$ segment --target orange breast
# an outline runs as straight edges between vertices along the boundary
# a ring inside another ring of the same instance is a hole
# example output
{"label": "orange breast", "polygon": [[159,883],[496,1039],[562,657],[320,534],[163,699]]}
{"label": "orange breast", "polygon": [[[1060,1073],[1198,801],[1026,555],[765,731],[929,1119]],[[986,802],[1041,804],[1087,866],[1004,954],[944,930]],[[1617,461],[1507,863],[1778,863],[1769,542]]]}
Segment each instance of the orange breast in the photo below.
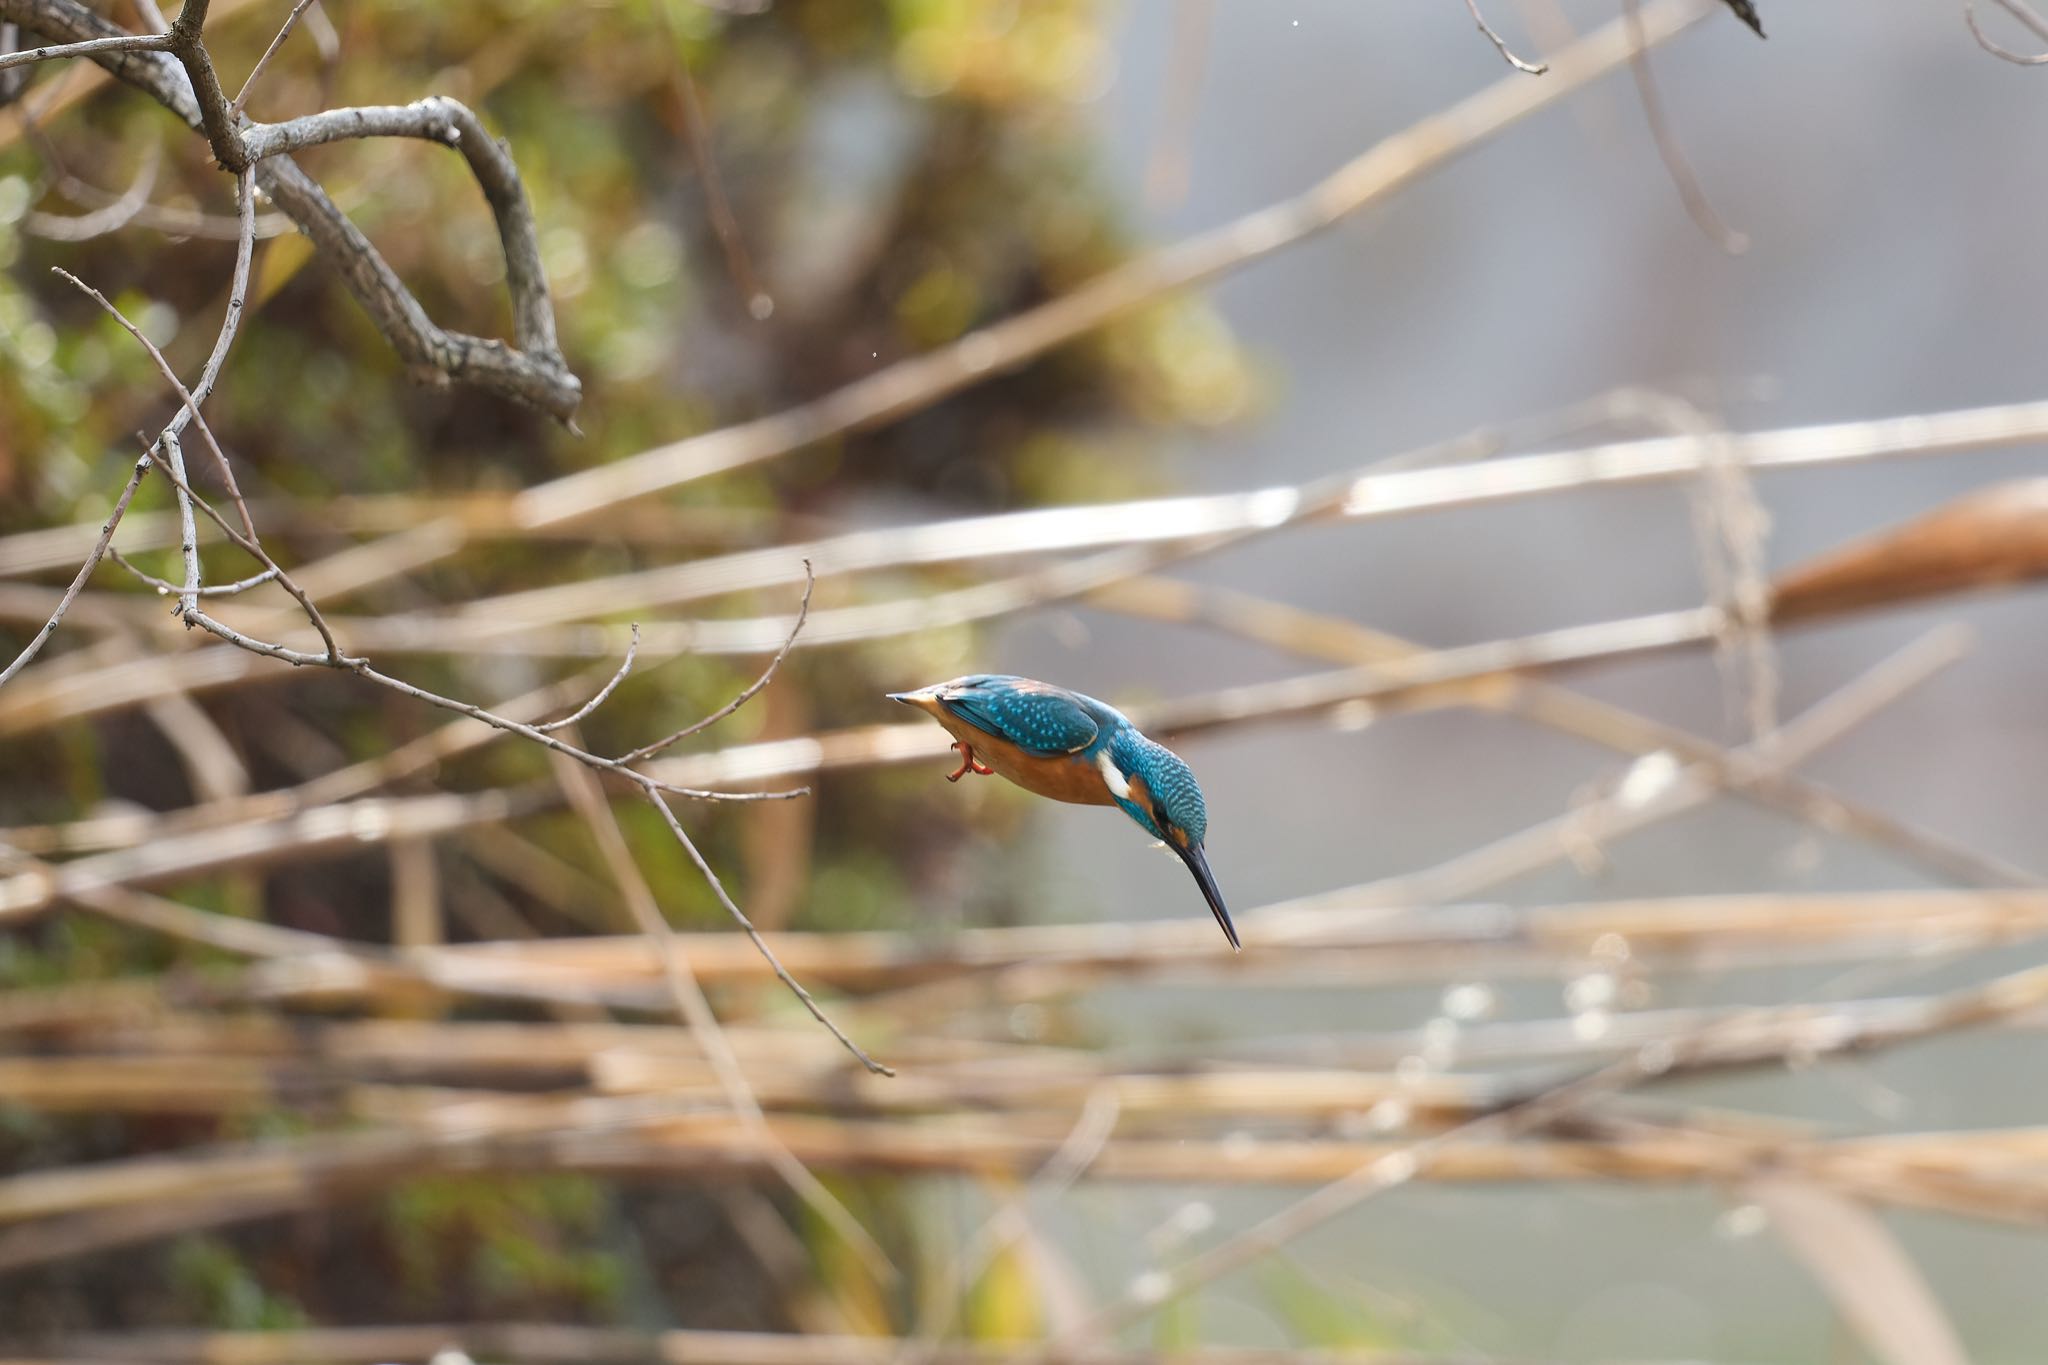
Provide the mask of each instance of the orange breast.
{"label": "orange breast", "polygon": [[985,732],[941,710],[934,715],[957,738],[971,745],[978,759],[997,773],[1030,792],[1054,800],[1077,804],[1114,805],[1114,801],[1099,770],[1092,762],[1077,755],[1040,756],[1027,753],[1013,743]]}

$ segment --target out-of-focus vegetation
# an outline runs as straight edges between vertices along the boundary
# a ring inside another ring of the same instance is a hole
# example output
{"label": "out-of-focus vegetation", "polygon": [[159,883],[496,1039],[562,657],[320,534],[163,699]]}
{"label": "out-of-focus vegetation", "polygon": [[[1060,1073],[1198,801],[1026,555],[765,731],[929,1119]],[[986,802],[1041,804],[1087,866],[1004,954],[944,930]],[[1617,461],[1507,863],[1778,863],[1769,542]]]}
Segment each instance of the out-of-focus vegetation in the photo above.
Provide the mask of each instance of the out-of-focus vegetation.
{"label": "out-of-focus vegetation", "polygon": [[[259,119],[444,93],[471,103],[510,146],[535,206],[566,355],[585,385],[579,435],[486,396],[409,384],[396,354],[292,232],[259,242],[252,305],[210,418],[276,546],[302,564],[350,543],[316,511],[331,500],[497,493],[807,398],[1058,293],[1126,257],[1121,188],[1102,180],[1078,110],[1109,74],[1103,3],[784,0],[757,13],[681,0],[425,5],[369,0],[327,7],[339,44],[324,60],[309,30],[294,36],[251,103]],[[0,1278],[0,1321],[16,1329],[528,1317],[644,1323],[654,1302],[709,1326],[787,1324],[790,1295],[750,1261],[715,1192],[633,1190],[573,1175],[536,1179],[422,1175],[316,1218],[190,1237]],[[346,600],[348,611],[393,611],[795,538],[910,491],[967,509],[1142,492],[1154,483],[1143,426],[1228,420],[1251,398],[1245,362],[1202,304],[1175,300],[892,427],[678,492],[650,533],[499,542]],[[58,264],[99,286],[189,374],[206,355],[224,303],[233,243],[133,228],[75,243],[39,234],[40,218],[102,207],[62,175],[115,195],[159,162],[151,201],[232,226],[231,189],[202,144],[134,91],[105,82],[48,115],[22,117],[97,73],[43,69],[0,137],[0,534],[101,517],[135,456],[135,432],[169,411],[161,384],[141,350],[47,270]],[[811,804],[691,812],[702,843],[764,926],[899,927],[956,827],[922,775]],[[507,330],[500,251],[474,182],[456,158],[419,142],[353,142],[304,157],[442,323],[490,336]],[[438,850],[451,939],[616,929],[596,852],[573,816],[551,812]],[[190,771],[146,714],[129,711],[0,740],[0,827],[193,801]],[[201,703],[260,790],[389,751],[442,719],[341,678],[297,677],[291,687],[252,685]],[[177,892],[187,905],[375,943],[392,940],[392,864],[374,853],[197,879]],[[951,629],[912,641],[791,661],[779,685],[720,732],[731,739],[871,718],[882,684],[965,665],[971,634]],[[0,1170],[15,1172],[293,1130],[315,1120],[289,1099],[230,1118],[52,1117],[10,1108],[0,1094]],[[61,911],[0,940],[0,988],[77,986],[226,964],[227,955]],[[747,680],[757,661],[686,660],[633,679],[587,726],[598,749],[615,752],[714,707]],[[627,839],[677,925],[718,928],[724,916],[651,811],[623,806]],[[233,84],[270,40],[283,6],[216,4],[207,38]],[[416,660],[409,675],[462,696],[505,696],[541,679],[527,664]],[[538,752],[504,744],[404,787],[468,789],[545,778]],[[722,245],[703,167],[692,155],[690,81],[738,232]],[[963,913],[996,921],[1015,914],[998,886]],[[241,576],[234,554],[208,549],[212,577]],[[108,565],[94,588],[149,592]],[[7,620],[0,647],[10,658],[30,627]],[[136,512],[169,506],[156,480]]]}

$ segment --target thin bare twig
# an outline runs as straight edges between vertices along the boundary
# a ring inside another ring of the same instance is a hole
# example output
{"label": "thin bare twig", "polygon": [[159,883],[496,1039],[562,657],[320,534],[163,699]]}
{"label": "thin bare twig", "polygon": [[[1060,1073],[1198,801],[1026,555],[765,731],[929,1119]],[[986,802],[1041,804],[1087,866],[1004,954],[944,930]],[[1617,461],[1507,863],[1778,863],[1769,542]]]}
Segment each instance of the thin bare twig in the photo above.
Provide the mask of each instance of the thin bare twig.
{"label": "thin bare twig", "polygon": [[1466,0],[1467,11],[1479,29],[1495,47],[1501,56],[1515,69],[1526,74],[1535,75],[1545,74],[1549,68],[1545,63],[1530,63],[1513,52],[1504,39],[1490,24],[1482,13],[1476,0]]}
{"label": "thin bare twig", "polygon": [[[238,128],[202,40],[206,0],[188,0],[159,47],[136,50],[135,38],[74,0],[0,0],[0,21],[16,21],[71,42],[123,40],[85,54],[113,76],[145,92],[206,137],[221,165],[237,173],[254,165],[260,186],[320,250],[387,340],[423,379],[469,383],[570,421],[580,398],[580,384],[560,354],[530,205],[514,162],[471,111],[451,99],[431,98],[401,110],[335,110],[311,116],[321,142],[343,137],[392,135],[422,137],[459,150],[476,176],[498,224],[513,309],[516,346],[445,329],[434,323],[379,251],[313,180],[279,151],[305,134],[292,123]],[[359,112],[363,126],[348,132],[347,123]]]}
{"label": "thin bare twig", "polygon": [[677,41],[665,7],[657,4],[651,8],[670,56],[669,89],[677,120],[681,123],[688,152],[704,190],[708,214],[732,278],[750,315],[757,321],[766,321],[774,312],[774,301],[756,275],[736,216],[726,192],[704,107],[693,75]]}
{"label": "thin bare twig", "polygon": [[1184,199],[1189,184],[1193,135],[1200,104],[1200,92],[1214,18],[1214,0],[1181,0],[1172,7],[1170,50],[1163,105],[1145,173],[1144,188],[1147,204],[1156,210],[1177,206]]}
{"label": "thin bare twig", "polygon": [[[1620,1059],[1489,1114],[1373,1160],[1231,1238],[1144,1282],[1142,1293],[1128,1293],[1031,1359],[1046,1361],[1074,1346],[1094,1341],[1148,1318],[1169,1300],[1256,1261],[1369,1198],[1412,1180],[1424,1167],[1460,1143],[1477,1138],[1509,1138],[1536,1131],[1602,1098],[1668,1074],[1719,1039],[1710,1031],[1678,1042],[1647,1045]],[[1857,679],[1810,711],[1802,721],[1811,727],[1810,743],[1868,714],[1870,709],[1897,695],[1902,681],[1910,681],[1915,658],[1903,656],[1885,662],[1872,676]],[[1958,1001],[1943,1022],[1966,1019],[1980,1023],[1983,1009],[2033,1009],[2048,991],[2048,969],[2034,969],[2003,979],[1988,995],[1981,989]],[[1795,749],[1773,735],[1757,743],[1769,762],[1780,761]]]}
{"label": "thin bare twig", "polygon": [[[358,668],[367,661],[343,654],[329,625],[302,587],[276,563],[259,540],[246,536],[192,489],[176,467],[148,454],[183,497],[208,517],[225,536],[271,571],[276,582],[294,597],[327,648],[324,654],[307,653],[257,641],[220,623],[197,609],[196,604],[182,608],[180,616],[190,624],[205,628],[230,643],[297,664],[318,664],[342,668]],[[163,443],[172,451],[179,449],[176,437],[167,435]]]}
{"label": "thin bare twig", "polygon": [[809,558],[802,560],[805,576],[805,586],[796,618],[780,648],[757,678],[740,693],[713,713],[655,742],[632,751],[616,760],[623,765],[628,765],[659,754],[684,738],[700,732],[732,715],[768,684],[794,645],[808,618],[809,606],[817,578]]}
{"label": "thin bare twig", "polygon": [[1463,853],[1428,869],[1313,896],[1239,917],[1247,932],[1262,940],[1269,934],[1326,932],[1336,905],[1369,917],[1373,906],[1443,902],[1479,894],[1501,882],[1567,858],[1575,848],[1599,845],[1704,804],[1727,786],[1769,785],[1779,772],[1797,765],[1958,659],[1968,644],[1967,632],[1950,629],[1931,632],[1862,674],[1791,721],[1743,747],[1684,767],[1638,768],[1651,777],[1639,785],[1625,781],[1610,795]]}
{"label": "thin bare twig", "polygon": [[[236,595],[275,580],[277,576],[276,569],[266,569],[259,573],[232,583],[200,586],[196,590],[198,597]],[[161,594],[180,594],[183,590],[180,586],[148,573],[130,561],[116,547],[109,547],[108,556],[140,581],[154,588]]]}
{"label": "thin bare twig", "polygon": [[874,1238],[837,1197],[775,1137],[733,1048],[692,970],[683,943],[667,919],[643,873],[632,858],[615,815],[589,769],[555,755],[556,774],[571,804],[591,831],[610,872],[641,933],[656,947],[677,1013],[695,1035],[733,1109],[767,1151],[768,1162],[781,1178],[855,1251],[884,1284],[900,1283],[900,1273]]}
{"label": "thin bare twig", "polygon": [[596,694],[570,715],[559,720],[535,725],[537,732],[545,734],[574,725],[592,713],[605,702],[630,673],[639,647],[640,636],[638,623],[631,623],[628,647],[620,667]]}
{"label": "thin bare twig", "polygon": [[161,52],[170,51],[171,41],[168,34],[110,36],[54,46],[46,46],[0,55],[0,71],[26,66],[50,60],[80,57],[92,57],[112,53]]}
{"label": "thin bare twig", "polygon": [[[200,626],[242,649],[299,664],[319,664],[346,670],[397,692],[476,719],[527,738],[563,756],[629,778],[652,801],[722,903],[805,1007],[871,1071],[894,1075],[849,1038],[774,957],[763,938],[736,905],[663,799],[665,792],[704,799],[785,799],[805,793],[718,793],[681,788],[633,771],[623,761],[607,759],[552,737],[540,728],[497,716],[483,708],[435,693],[372,669],[366,659],[345,657],[311,600],[272,559],[253,535],[244,537],[190,488],[177,461],[177,438],[167,428],[162,443],[174,463],[158,463],[184,499],[205,510],[226,535],[260,560],[300,603],[328,646],[326,656],[308,654],[247,636],[197,610],[196,570],[188,573],[187,590],[181,596],[181,613],[188,623]],[[186,391],[152,343],[102,295],[66,272],[58,271],[107,309],[148,350],[205,432],[191,392]],[[815,577],[807,561],[805,605],[783,649],[755,683],[710,720],[729,715],[765,686],[801,628]],[[248,197],[244,195],[246,226]],[[247,171],[241,175],[246,191]]]}
{"label": "thin bare twig", "polygon": [[1713,207],[1669,125],[1648,57],[1650,43],[1641,7],[1642,0],[1623,0],[1624,18],[1630,33],[1630,67],[1647,123],[1660,156],[1687,211],[1698,229],[1728,255],[1740,255],[1748,251],[1749,237],[1729,225]]}
{"label": "thin bare twig", "polygon": [[[1964,18],[1975,40],[1981,48],[1995,56],[2017,65],[2028,66],[2048,65],[2048,53],[2026,54],[2006,47],[1990,37],[1982,27],[1977,16],[1977,0],[1964,0]],[[2021,0],[1993,0],[2002,8],[2038,37],[2048,42],[2048,21]]]}
{"label": "thin bare twig", "polygon": [[328,645],[328,653],[314,654],[271,643],[239,632],[194,607],[184,613],[187,620],[243,650],[299,665],[323,666],[349,672],[407,696],[478,720],[595,767],[618,774],[647,790],[693,799],[731,801],[789,800],[810,794],[808,788],[769,792],[724,792],[676,785],[632,770],[621,761],[598,755],[568,744],[531,725],[509,719],[477,705],[439,694],[374,669],[366,658],[344,655],[303,589],[274,562],[260,542],[247,540],[165,463],[157,460],[155,465],[236,544],[259,559],[275,576],[275,581],[296,597]]}
{"label": "thin bare twig", "polygon": [[1083,1176],[1115,1131],[1121,1108],[1116,1085],[1106,1080],[1090,1090],[1067,1137],[1025,1188],[995,1211],[972,1236],[961,1254],[944,1262],[941,1286],[928,1295],[916,1326],[893,1358],[892,1365],[930,1365],[939,1351],[940,1342],[958,1314],[962,1290],[974,1284],[996,1258],[1029,1233],[1028,1200],[1063,1193]]}
{"label": "thin bare twig", "polygon": [[[1550,80],[1504,80],[1386,139],[1301,193],[1122,265],[1039,307],[969,334],[940,350],[894,365],[783,413],[690,437],[529,489],[518,499],[522,521],[535,526],[571,519],[692,480],[774,459],[835,435],[877,426],[1004,372],[1151,302],[1223,274],[1315,236],[1627,62],[1639,41],[1618,20],[1554,55]],[[1659,0],[1644,14],[1641,35],[1654,44],[1674,36],[1714,12],[1699,0]]]}
{"label": "thin bare twig", "polygon": [[120,230],[142,213],[155,186],[161,163],[160,143],[146,143],[142,162],[129,188],[99,208],[81,215],[31,214],[25,217],[24,226],[37,235],[56,240],[84,241]]}
{"label": "thin bare twig", "polygon": [[[223,483],[237,507],[244,535],[252,541],[256,538],[254,525],[225,454],[199,409],[199,398],[183,384],[155,344],[99,291],[61,267],[52,267],[52,271],[94,300],[143,347],[182,403],[184,412],[198,428],[222,476]],[[227,320],[201,383],[217,375],[233,337],[243,302],[240,292],[231,292]],[[159,439],[174,443],[185,422],[174,419]],[[238,284],[246,289],[247,254],[238,257]]]}
{"label": "thin bare twig", "polygon": [[230,117],[238,117],[242,112],[249,95],[272,59],[288,38],[305,12],[317,0],[298,0],[283,24],[256,63],[229,107]]}
{"label": "thin bare twig", "polygon": [[800,1000],[811,1015],[872,1073],[893,1077],[897,1072],[873,1058],[835,1024],[806,988],[791,975],[772,951],[757,928],[732,899],[717,874],[686,832],[662,795],[651,786],[643,786],[644,795],[660,814],[672,833],[714,892],[721,905],[747,935],[779,980]]}
{"label": "thin bare twig", "polygon": [[54,612],[12,662],[0,671],[0,687],[4,685],[33,660],[60,624],[85,583],[109,548],[115,531],[152,463],[146,458],[136,463],[108,518],[103,524],[100,536],[66,590]]}

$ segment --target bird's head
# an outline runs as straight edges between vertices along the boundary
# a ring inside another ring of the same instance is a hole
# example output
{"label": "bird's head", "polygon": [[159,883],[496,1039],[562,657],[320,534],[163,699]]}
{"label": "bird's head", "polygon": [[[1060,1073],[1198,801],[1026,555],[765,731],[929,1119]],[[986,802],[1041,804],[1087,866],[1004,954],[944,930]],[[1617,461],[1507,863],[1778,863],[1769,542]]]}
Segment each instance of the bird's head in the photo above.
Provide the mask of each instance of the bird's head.
{"label": "bird's head", "polygon": [[1188,765],[1173,752],[1127,728],[1112,741],[1099,760],[1114,800],[1131,818],[1178,856],[1193,874],[1233,949],[1239,948],[1239,937],[1206,860],[1203,846],[1207,831],[1207,812],[1201,789]]}
{"label": "bird's head", "polygon": [[1190,767],[1172,751],[1131,731],[1110,746],[1105,758],[1123,780],[1109,783],[1119,806],[1153,836],[1177,851],[1201,847],[1206,835],[1207,819],[1203,795]]}

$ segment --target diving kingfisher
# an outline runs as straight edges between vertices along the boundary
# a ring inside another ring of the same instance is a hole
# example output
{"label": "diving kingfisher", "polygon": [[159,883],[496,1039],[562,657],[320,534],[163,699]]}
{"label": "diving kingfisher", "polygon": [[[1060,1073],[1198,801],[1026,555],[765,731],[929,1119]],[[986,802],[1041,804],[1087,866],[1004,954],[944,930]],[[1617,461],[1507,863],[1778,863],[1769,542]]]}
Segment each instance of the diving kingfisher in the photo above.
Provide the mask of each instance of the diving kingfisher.
{"label": "diving kingfisher", "polygon": [[962,762],[946,779],[956,781],[968,773],[1001,775],[1030,792],[1064,802],[1116,806],[1187,864],[1234,951],[1241,951],[1240,939],[1205,859],[1206,809],[1200,788],[1189,766],[1176,754],[1142,734],[1121,712],[1099,700],[1043,682],[1011,675],[973,674],[888,697],[931,714],[953,737]]}

